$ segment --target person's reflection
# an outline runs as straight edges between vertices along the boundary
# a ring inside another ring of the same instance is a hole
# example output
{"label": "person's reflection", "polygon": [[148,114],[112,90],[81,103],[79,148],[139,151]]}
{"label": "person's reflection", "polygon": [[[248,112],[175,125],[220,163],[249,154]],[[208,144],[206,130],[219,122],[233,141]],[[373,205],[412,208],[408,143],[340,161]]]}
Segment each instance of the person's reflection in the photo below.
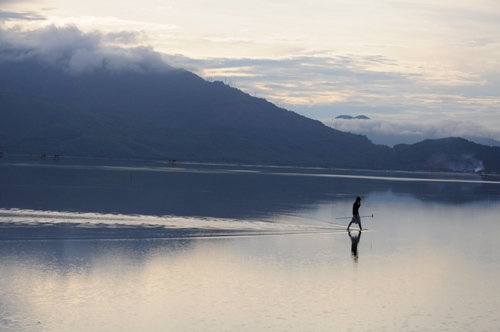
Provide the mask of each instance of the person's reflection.
{"label": "person's reflection", "polygon": [[348,234],[351,240],[351,253],[354,260],[357,261],[358,259],[358,246],[361,236],[361,231],[359,231],[358,230],[357,235],[353,235],[349,230],[348,233]]}

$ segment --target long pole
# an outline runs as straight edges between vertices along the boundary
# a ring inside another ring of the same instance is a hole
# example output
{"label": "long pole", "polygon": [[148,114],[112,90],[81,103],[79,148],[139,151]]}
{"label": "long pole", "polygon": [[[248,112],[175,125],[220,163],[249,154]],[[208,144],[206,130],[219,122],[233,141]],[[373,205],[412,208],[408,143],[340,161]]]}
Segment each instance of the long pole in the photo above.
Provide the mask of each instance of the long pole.
{"label": "long pole", "polygon": [[[334,218],[337,219],[350,219],[353,217],[337,217],[339,218]],[[372,215],[363,216],[359,216],[363,218],[370,217],[374,217],[373,213]]]}
{"label": "long pole", "polygon": [[332,222],[315,218],[303,216],[298,215],[290,214],[283,213],[283,215],[286,215],[298,218],[312,220],[318,221],[331,225],[333,225],[345,227],[345,225],[341,224],[332,223]]}

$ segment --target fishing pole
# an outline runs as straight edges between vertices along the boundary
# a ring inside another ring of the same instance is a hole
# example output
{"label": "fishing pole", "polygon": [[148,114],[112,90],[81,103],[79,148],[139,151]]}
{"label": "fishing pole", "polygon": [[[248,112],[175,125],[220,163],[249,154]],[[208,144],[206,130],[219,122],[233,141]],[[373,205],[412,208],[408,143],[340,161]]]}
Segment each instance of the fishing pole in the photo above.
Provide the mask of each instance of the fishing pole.
{"label": "fishing pole", "polygon": [[282,215],[286,215],[291,216],[297,218],[319,221],[330,225],[340,226],[344,227],[347,225],[333,223],[329,221],[319,219],[305,216],[297,215],[292,214],[282,213]]}
{"label": "fishing pole", "polygon": [[[350,217],[339,217],[334,219],[351,219],[352,217],[352,216]],[[373,213],[372,215],[362,216],[358,216],[361,218],[374,217]]]}

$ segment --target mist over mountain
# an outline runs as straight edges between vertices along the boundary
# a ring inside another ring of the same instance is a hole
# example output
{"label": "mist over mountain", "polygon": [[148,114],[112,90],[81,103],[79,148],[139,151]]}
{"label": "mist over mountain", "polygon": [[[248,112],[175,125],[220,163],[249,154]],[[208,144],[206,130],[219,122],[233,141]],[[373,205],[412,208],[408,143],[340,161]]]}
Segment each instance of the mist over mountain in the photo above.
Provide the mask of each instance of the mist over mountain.
{"label": "mist over mountain", "polygon": [[428,139],[437,139],[451,137],[461,137],[479,144],[491,146],[500,146],[500,142],[493,137],[498,137],[499,132],[485,127],[477,123],[467,121],[449,120],[427,123],[420,123],[412,121],[368,119],[370,121],[357,121],[352,117],[338,116],[334,119],[323,121],[326,125],[341,131],[354,133],[367,136],[370,140],[376,144],[382,144],[392,147],[398,144],[413,144]]}
{"label": "mist over mountain", "polygon": [[433,140],[411,145],[387,146],[374,144],[365,136],[338,131],[323,124],[277,106],[261,98],[257,98],[218,81],[209,82],[188,71],[170,66],[160,54],[149,48],[101,47],[103,38],[118,41],[136,36],[110,36],[86,34],[71,28],[60,29],[50,28],[38,33],[50,38],[44,45],[36,38],[19,41],[0,33],[0,150],[6,155],[12,153],[119,158],[175,159],[181,161],[354,168],[363,169],[382,169],[480,171],[500,172],[500,148],[485,147],[462,139]]}

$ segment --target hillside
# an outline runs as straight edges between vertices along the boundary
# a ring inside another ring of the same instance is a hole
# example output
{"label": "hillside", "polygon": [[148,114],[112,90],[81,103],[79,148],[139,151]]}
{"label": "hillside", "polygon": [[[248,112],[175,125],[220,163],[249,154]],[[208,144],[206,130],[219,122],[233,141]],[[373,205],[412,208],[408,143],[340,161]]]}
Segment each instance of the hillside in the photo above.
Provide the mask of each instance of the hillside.
{"label": "hillside", "polygon": [[254,97],[220,82],[209,82],[186,70],[176,69],[157,71],[119,71],[98,70],[78,75],[71,75],[58,68],[34,60],[0,62],[0,150],[5,153],[50,154],[96,157],[174,159],[182,161],[336,167],[371,169],[444,170],[470,171],[482,169],[491,172],[500,172],[500,150],[461,140],[452,140],[450,144],[440,140],[428,141],[413,145],[400,145],[393,148],[373,144],[364,136],[341,132],[326,126],[319,122],[278,107],[263,99]]}
{"label": "hillside", "polygon": [[[169,158],[182,160],[208,162],[260,163],[266,164],[353,167],[360,163],[363,154],[378,150],[388,153],[388,148],[374,145],[364,136],[344,133],[331,129],[319,122],[277,107],[263,99],[253,97],[221,82],[208,82],[185,70],[173,70],[161,73],[107,72],[96,72],[79,76],[67,75],[55,68],[44,66],[33,61],[0,65],[0,130],[0,148],[4,151],[104,157]],[[375,163],[363,166],[375,167]]]}
{"label": "hillside", "polygon": [[446,139],[425,140],[421,142],[410,145],[405,144],[395,145],[392,160],[393,165],[398,165],[399,169],[439,171],[474,172],[478,172],[484,170],[498,172],[500,165],[500,147],[491,147],[474,143],[462,138],[444,138]]}

